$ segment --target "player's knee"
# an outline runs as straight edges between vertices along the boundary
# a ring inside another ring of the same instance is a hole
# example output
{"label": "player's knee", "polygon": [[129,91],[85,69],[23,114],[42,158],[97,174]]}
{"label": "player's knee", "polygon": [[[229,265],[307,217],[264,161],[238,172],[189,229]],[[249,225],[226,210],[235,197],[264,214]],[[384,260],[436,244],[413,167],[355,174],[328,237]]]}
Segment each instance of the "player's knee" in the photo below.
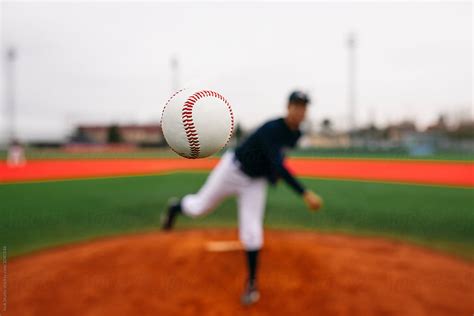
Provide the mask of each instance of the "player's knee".
{"label": "player's knee", "polygon": [[263,232],[261,228],[254,228],[252,229],[241,229],[239,234],[240,240],[243,246],[246,250],[256,250],[262,248],[263,244]]}
{"label": "player's knee", "polygon": [[195,195],[188,195],[183,198],[181,203],[182,209],[184,214],[190,217],[198,217],[203,215],[207,213],[211,208],[209,204],[201,199],[200,199]]}

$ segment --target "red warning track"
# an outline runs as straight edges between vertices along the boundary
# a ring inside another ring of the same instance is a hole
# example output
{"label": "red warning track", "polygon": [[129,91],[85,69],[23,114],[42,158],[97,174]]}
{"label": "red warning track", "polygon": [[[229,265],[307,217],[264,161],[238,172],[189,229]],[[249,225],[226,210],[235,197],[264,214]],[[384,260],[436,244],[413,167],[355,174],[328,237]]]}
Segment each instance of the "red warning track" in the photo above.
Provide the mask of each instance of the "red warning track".
{"label": "red warning track", "polygon": [[[467,162],[378,160],[336,159],[289,159],[287,166],[300,176],[391,182],[399,182],[438,185],[444,185],[474,187],[474,163]],[[193,160],[177,159],[129,159],[73,160],[42,160],[30,161],[26,166],[11,168],[1,161],[0,166],[0,182],[5,183],[14,182],[82,178],[153,174],[186,170],[211,170],[219,160],[215,158]]]}

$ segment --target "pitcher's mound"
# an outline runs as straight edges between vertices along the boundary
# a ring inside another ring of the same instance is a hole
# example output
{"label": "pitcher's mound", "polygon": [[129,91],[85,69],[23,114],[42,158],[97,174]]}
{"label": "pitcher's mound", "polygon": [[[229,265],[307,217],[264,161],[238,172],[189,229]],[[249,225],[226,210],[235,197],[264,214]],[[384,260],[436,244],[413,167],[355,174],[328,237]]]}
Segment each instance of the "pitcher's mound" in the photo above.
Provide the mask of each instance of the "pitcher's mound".
{"label": "pitcher's mound", "polygon": [[265,235],[266,242],[260,261],[260,278],[261,300],[252,307],[241,307],[239,299],[244,284],[246,260],[235,241],[238,233],[233,230],[190,231],[182,230],[175,232],[127,236],[60,248],[14,259],[8,265],[7,315],[231,315],[465,315],[473,315],[474,308],[474,267],[472,263],[416,247],[389,241],[305,232],[267,231]]}

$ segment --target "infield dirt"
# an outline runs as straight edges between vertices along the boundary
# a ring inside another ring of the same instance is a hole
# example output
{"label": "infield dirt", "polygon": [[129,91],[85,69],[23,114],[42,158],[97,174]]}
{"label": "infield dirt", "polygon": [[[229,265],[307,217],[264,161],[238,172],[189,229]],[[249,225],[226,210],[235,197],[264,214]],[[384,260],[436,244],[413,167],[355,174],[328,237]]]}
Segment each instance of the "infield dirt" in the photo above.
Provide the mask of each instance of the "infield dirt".
{"label": "infield dirt", "polygon": [[7,315],[248,315],[471,315],[474,311],[474,263],[421,248],[387,240],[316,233],[270,230],[265,233],[266,243],[261,255],[260,270],[261,301],[250,307],[241,307],[239,300],[245,277],[245,260],[241,250],[210,252],[205,249],[209,241],[237,240],[237,230],[216,229],[212,230],[181,230],[169,233],[153,233],[105,239],[47,250],[16,258],[8,262]]}

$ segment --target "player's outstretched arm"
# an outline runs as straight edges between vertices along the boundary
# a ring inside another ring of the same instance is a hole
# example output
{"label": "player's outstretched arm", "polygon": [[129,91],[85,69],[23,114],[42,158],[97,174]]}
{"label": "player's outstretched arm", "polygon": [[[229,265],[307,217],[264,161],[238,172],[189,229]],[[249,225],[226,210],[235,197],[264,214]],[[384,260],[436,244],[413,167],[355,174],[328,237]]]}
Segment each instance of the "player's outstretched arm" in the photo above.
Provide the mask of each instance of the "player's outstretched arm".
{"label": "player's outstretched arm", "polygon": [[285,166],[281,155],[277,148],[279,147],[274,143],[274,139],[271,133],[266,131],[260,135],[261,144],[268,159],[278,174],[297,194],[302,195],[305,191],[304,187],[289,171]]}
{"label": "player's outstretched arm", "polygon": [[289,171],[285,166],[282,158],[276,149],[278,147],[272,144],[272,139],[271,135],[264,134],[261,140],[268,158],[273,166],[276,170],[279,175],[294,191],[303,197],[305,203],[310,210],[315,211],[319,210],[322,207],[323,203],[321,198],[311,190],[307,190]]}
{"label": "player's outstretched arm", "polygon": [[305,203],[310,210],[314,211],[318,211],[323,205],[323,201],[321,197],[312,191],[310,190],[306,190],[303,194],[303,198]]}
{"label": "player's outstretched arm", "polygon": [[314,211],[318,211],[323,205],[323,201],[321,197],[312,191],[304,188],[300,182],[289,172],[283,164],[280,164],[277,169],[280,174],[285,181],[298,193],[302,195],[303,199],[309,210]]}
{"label": "player's outstretched arm", "polygon": [[322,207],[323,203],[322,198],[318,195],[312,191],[304,188],[300,182],[289,172],[283,164],[280,164],[277,169],[279,173],[285,181],[288,184],[298,193],[302,195],[303,199],[309,210],[314,211],[318,211]]}

